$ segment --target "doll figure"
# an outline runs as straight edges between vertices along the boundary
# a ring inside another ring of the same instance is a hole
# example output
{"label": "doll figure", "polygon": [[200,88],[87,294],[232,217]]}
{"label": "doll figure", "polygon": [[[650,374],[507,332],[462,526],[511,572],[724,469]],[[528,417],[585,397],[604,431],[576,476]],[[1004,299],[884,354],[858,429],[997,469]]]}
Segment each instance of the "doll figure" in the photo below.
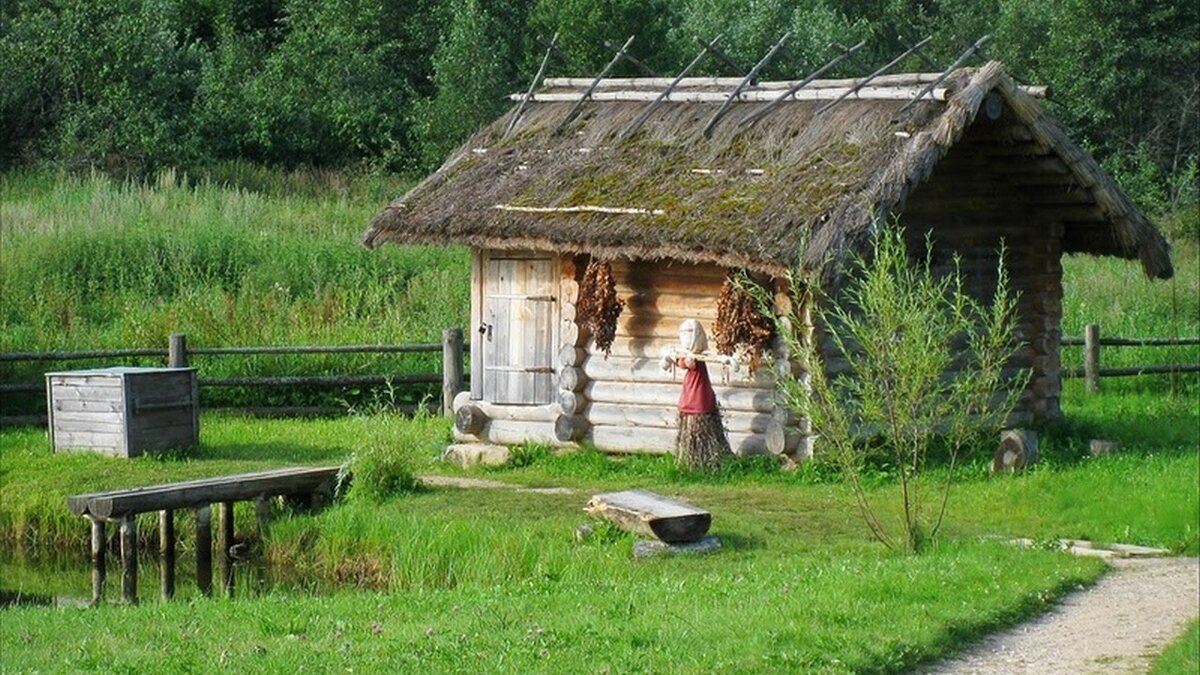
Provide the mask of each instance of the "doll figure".
{"label": "doll figure", "polygon": [[676,447],[677,464],[685,469],[713,471],[717,469],[722,459],[731,453],[717,406],[715,394],[702,353],[707,349],[707,338],[701,323],[689,318],[680,324],[680,354],[674,359],[674,365],[686,370],[678,406],[678,433]]}

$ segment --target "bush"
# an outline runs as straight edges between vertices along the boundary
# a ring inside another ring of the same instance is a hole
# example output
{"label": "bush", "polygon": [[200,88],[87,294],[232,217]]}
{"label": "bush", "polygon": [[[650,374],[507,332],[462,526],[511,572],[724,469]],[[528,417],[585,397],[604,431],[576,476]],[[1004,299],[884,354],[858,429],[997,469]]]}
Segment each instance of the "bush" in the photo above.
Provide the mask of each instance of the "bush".
{"label": "bush", "polygon": [[[1015,299],[1010,294],[1001,250],[997,286],[989,305],[967,296],[957,264],[953,273],[939,277],[933,270],[931,252],[921,261],[909,261],[901,227],[880,227],[871,260],[858,256],[851,261],[846,285],[833,296],[822,296],[812,303],[816,327],[829,338],[832,354],[822,349],[796,308],[778,327],[791,353],[802,359],[806,376],[780,378],[779,387],[787,403],[808,420],[823,449],[838,465],[855,496],[861,515],[875,537],[890,548],[916,552],[941,526],[958,456],[980,439],[993,437],[1008,419],[1025,387],[1028,375],[1009,377],[1003,372],[1017,349]],[[894,535],[869,501],[865,484],[878,461],[895,469],[898,480],[902,536]],[[947,452],[950,466],[940,486],[918,481],[931,448]],[[827,360],[849,363],[849,374],[828,375]],[[793,288],[818,288],[814,281],[793,279]]]}
{"label": "bush", "polygon": [[397,495],[421,491],[423,486],[416,474],[418,468],[434,460],[448,441],[448,426],[445,420],[426,412],[418,413],[415,417],[407,418],[391,413],[382,412],[361,417],[363,424],[368,425],[365,445],[354,452],[339,472],[337,493],[351,501],[381,502]]}

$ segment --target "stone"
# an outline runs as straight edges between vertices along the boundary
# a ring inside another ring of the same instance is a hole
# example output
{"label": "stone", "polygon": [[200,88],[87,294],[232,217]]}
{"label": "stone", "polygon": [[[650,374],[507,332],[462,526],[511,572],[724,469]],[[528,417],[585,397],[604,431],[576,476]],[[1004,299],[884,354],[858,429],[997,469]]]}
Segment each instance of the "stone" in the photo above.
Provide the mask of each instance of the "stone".
{"label": "stone", "polygon": [[584,523],[577,526],[574,532],[574,537],[576,541],[582,542],[591,538],[594,534],[594,528],[589,524]]}
{"label": "stone", "polygon": [[633,549],[633,556],[639,560],[661,555],[696,554],[706,554],[715,552],[723,548],[719,538],[709,535],[695,542],[678,544],[669,544],[663,541],[642,539],[634,542]]}
{"label": "stone", "polygon": [[465,468],[476,465],[502,465],[508,462],[511,457],[511,452],[507,446],[478,443],[465,443],[449,445],[442,455],[442,460],[456,463]]}
{"label": "stone", "polygon": [[1119,444],[1115,441],[1099,439],[1092,439],[1089,443],[1089,452],[1091,456],[1095,457],[1114,453],[1119,451]]}

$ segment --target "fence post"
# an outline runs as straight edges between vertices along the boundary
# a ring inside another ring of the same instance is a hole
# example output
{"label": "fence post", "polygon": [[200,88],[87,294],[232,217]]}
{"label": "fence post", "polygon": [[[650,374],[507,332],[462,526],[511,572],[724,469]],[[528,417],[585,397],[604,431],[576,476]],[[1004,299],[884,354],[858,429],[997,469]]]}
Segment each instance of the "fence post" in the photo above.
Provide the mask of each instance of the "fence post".
{"label": "fence post", "polygon": [[169,340],[169,346],[168,367],[175,368],[182,368],[188,366],[187,342],[185,333],[171,333]]}
{"label": "fence post", "polygon": [[443,331],[443,361],[442,414],[448,416],[453,414],[453,402],[456,395],[461,390],[463,378],[463,334],[461,328],[450,328]]}
{"label": "fence post", "polygon": [[1100,388],[1100,329],[1098,324],[1088,324],[1085,328],[1084,343],[1084,362],[1085,390],[1090,393],[1097,393]]}

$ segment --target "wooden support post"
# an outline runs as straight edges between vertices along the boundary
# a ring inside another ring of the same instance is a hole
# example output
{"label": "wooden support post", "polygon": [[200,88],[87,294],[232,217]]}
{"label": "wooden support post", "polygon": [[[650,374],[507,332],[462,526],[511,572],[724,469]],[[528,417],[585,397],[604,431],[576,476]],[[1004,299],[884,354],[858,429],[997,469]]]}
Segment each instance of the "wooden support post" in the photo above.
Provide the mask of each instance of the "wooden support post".
{"label": "wooden support post", "polygon": [[260,538],[265,537],[271,516],[271,508],[269,499],[265,495],[260,495],[253,500],[258,527]]}
{"label": "wooden support post", "polygon": [[176,552],[174,510],[166,509],[159,512],[160,584],[160,595],[164,602],[173,598],[175,591],[175,574]]}
{"label": "wooden support post", "polygon": [[137,605],[137,537],[134,514],[122,516],[120,523],[120,540],[122,564],[122,598],[125,603]]}
{"label": "wooden support post", "polygon": [[212,593],[212,541],[211,518],[211,506],[206,505],[196,509],[196,547],[197,583],[200,591],[203,595],[211,597]]}
{"label": "wooden support post", "polygon": [[103,601],[103,590],[106,573],[106,530],[105,521],[89,516],[91,528],[92,591],[91,605],[97,606]]}
{"label": "wooden support post", "polygon": [[1085,328],[1084,362],[1085,390],[1090,393],[1097,393],[1100,388],[1100,327],[1096,324],[1088,324]]}
{"label": "wooden support post", "polygon": [[234,592],[234,570],[232,550],[234,543],[234,502],[220,502],[220,534],[219,545],[222,551],[223,568],[222,585],[224,591],[228,597],[232,597]]}
{"label": "wooden support post", "polygon": [[186,335],[181,333],[171,333],[169,340],[169,346],[168,367],[175,368],[183,368],[188,366],[188,359]]}
{"label": "wooden support post", "polygon": [[460,328],[451,328],[443,330],[443,363],[442,414],[446,416],[453,415],[453,402],[456,395],[462,390],[463,376],[463,334]]}

